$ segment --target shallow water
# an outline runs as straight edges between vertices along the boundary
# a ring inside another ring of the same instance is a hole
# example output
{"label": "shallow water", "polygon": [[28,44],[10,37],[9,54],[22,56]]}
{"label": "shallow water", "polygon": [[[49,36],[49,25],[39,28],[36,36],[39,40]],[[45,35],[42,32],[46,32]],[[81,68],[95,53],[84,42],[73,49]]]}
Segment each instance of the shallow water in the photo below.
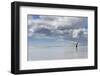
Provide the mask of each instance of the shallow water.
{"label": "shallow water", "polygon": [[69,46],[65,45],[67,46],[33,46],[28,48],[28,58],[27,56],[28,60],[28,61],[39,60],[53,60],[56,59],[54,60],[59,59],[81,59],[88,58],[88,53],[87,46],[80,46],[77,48],[74,47],[76,46]]}

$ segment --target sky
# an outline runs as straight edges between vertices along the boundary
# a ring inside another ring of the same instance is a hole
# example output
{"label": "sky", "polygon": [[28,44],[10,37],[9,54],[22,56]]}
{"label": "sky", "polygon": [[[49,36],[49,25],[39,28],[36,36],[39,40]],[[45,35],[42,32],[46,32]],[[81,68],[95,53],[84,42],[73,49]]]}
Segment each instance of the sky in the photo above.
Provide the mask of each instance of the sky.
{"label": "sky", "polygon": [[53,44],[65,45],[67,40],[68,43],[68,41],[73,42],[79,42],[81,44],[87,44],[88,34],[88,18],[86,17],[65,16],[61,16],[45,15],[29,15],[27,16],[28,34],[28,40],[30,44],[34,44],[36,45],[41,44],[39,45],[43,44],[45,45],[50,44],[54,43]]}

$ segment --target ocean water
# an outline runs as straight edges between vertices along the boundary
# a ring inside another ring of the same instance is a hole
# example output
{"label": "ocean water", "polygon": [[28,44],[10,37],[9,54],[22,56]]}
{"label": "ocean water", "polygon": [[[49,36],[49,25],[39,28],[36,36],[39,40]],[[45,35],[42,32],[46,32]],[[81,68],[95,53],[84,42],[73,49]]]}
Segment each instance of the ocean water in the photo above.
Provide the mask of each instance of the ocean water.
{"label": "ocean water", "polygon": [[83,59],[88,58],[88,50],[87,46],[83,45],[79,45],[77,49],[75,46],[75,45],[70,44],[64,45],[60,44],[62,45],[58,45],[54,46],[55,45],[51,46],[45,45],[37,46],[33,45],[35,46],[29,46],[28,49],[27,53],[28,53],[27,59],[28,61],[39,60],[54,60],[61,59],[59,60],[64,59]]}

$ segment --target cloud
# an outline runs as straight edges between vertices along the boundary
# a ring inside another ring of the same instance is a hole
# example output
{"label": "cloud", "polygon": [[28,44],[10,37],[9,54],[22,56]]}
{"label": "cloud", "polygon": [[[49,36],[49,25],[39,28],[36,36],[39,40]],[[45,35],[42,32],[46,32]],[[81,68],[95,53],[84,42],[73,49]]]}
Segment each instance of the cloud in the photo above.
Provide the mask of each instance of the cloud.
{"label": "cloud", "polygon": [[34,17],[34,15],[32,16],[33,15],[29,15],[28,18],[28,33],[29,37],[36,36],[48,38],[50,37],[54,38],[53,37],[60,39],[58,40],[71,39],[78,39],[80,37],[84,37],[86,38],[88,33],[87,32],[87,26],[86,28],[87,24],[86,20],[87,22],[87,17],[74,17],[66,16],[68,17],[60,16],[39,16],[39,15]]}
{"label": "cloud", "polygon": [[[77,22],[77,24],[82,22],[83,21],[83,17],[70,17],[56,16],[39,16],[39,19],[32,19],[34,18],[29,16],[28,19],[28,25],[34,25],[32,26],[37,25],[39,25],[36,27],[42,26],[40,25],[44,25],[44,28],[46,26],[55,28],[59,27],[63,27],[66,26],[67,27],[74,26],[74,24],[76,24]],[[76,26],[75,25],[75,27],[76,27]]]}

